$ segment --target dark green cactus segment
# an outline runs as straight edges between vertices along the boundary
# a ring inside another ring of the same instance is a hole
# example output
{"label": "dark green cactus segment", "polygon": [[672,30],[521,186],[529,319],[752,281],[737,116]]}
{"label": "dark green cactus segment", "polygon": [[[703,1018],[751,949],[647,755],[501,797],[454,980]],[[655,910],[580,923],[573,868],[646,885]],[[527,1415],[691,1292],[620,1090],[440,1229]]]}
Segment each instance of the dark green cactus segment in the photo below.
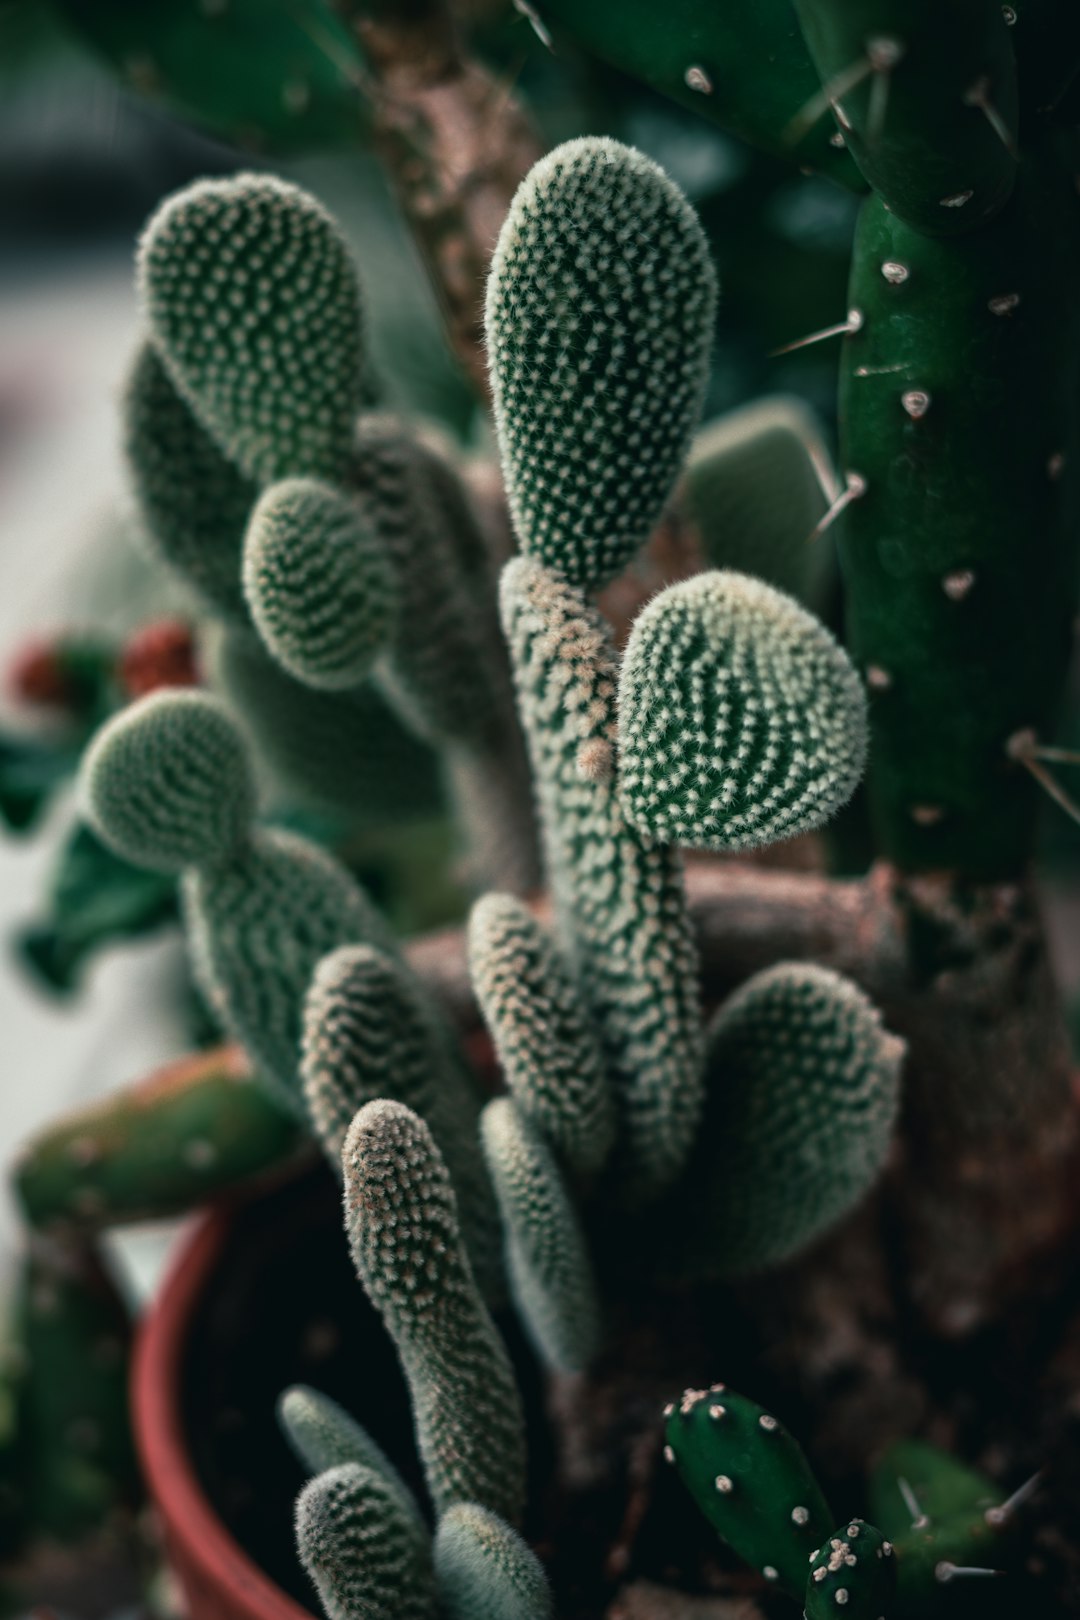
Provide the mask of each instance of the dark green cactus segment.
{"label": "dark green cactus segment", "polygon": [[537,1556],[511,1527],[475,1503],[455,1505],[441,1518],[435,1539],[434,1556],[437,1584],[447,1620],[551,1620],[552,1604],[547,1578]]}
{"label": "dark green cactus segment", "polygon": [[355,418],[362,402],[361,310],[356,275],[338,226],[314,199],[294,185],[266,175],[248,174],[225,180],[200,181],[168,199],[151,219],[141,243],[138,262],[140,294],[154,342],[175,383],[226,453],[248,476],[264,483],[295,476],[341,480],[347,468]]}
{"label": "dark green cactus segment", "polygon": [[756,576],[820,614],[824,611],[835,565],[829,543],[807,541],[839,488],[820,425],[806,404],[795,397],[777,396],[754,402],[707,424],[694,441],[680,486],[680,510],[694,526],[706,564]]}
{"label": "dark green cactus segment", "polygon": [[245,528],[258,487],[229,460],[177,390],[156,350],[148,342],[140,348],[129,376],[122,403],[126,458],[147,547],[196,592],[204,605],[227,619],[246,623],[247,613],[241,582],[241,559]]}
{"label": "dark green cactus segment", "polygon": [[766,845],[821,826],[848,800],[861,778],[866,752],[866,698],[857,673],[828,630],[789,597],[746,575],[717,569],[671,586],[654,598],[635,620],[620,672],[619,715],[620,746],[619,795],[626,818],[639,833],[660,842],[716,850],[737,850]]}
{"label": "dark green cactus segment", "polygon": [[304,1385],[293,1385],[282,1393],[277,1408],[279,1426],[301,1465],[313,1476],[349,1464],[358,1465],[375,1473],[395,1492],[401,1505],[418,1523],[422,1523],[418,1503],[393,1464],[365,1429],[337,1403],[319,1392]]}
{"label": "dark green cactus segment", "polygon": [[829,1534],[834,1519],[801,1448],[777,1418],[748,1398],[717,1384],[706,1390],[688,1390],[666,1410],[665,1457],[672,1464],[709,1522],[738,1555],[795,1600],[804,1600],[809,1562]]}
{"label": "dark green cactus segment", "polygon": [[116,69],[130,88],[242,146],[288,153],[357,144],[364,134],[364,106],[356,85],[365,68],[356,36],[345,27],[326,0],[236,0],[192,6],[185,0],[156,0],[152,6],[132,0],[61,0],[61,10],[80,35]]}
{"label": "dark green cactus segment", "polygon": [[888,1620],[894,1609],[898,1561],[892,1545],[876,1527],[860,1519],[853,1519],[840,1526],[823,1544],[812,1561],[805,1596],[805,1620],[835,1620],[838,1608],[848,1620]]}
{"label": "dark green cactus segment", "polygon": [[431,1542],[426,1527],[401,1504],[395,1489],[378,1472],[353,1462],[324,1471],[305,1486],[296,1503],[296,1534],[299,1557],[315,1585],[328,1620],[438,1620],[439,1613],[432,1564]]}
{"label": "dark green cactus segment", "polygon": [[70,1114],[29,1141],[14,1166],[14,1188],[24,1215],[34,1227],[104,1228],[190,1210],[218,1193],[279,1167],[300,1151],[303,1140],[291,1118],[264,1096],[239,1053],[225,1049],[167,1067],[141,1083]]}
{"label": "dark green cactus segment", "polygon": [[496,247],[488,285],[486,324],[498,436],[510,508],[523,549],[579,586],[598,587],[621,571],[657,524],[700,414],[709,361],[716,296],[715,276],[701,225],[686,198],[658,166],[642,154],[607,138],[585,138],[562,145],[534,166],[516,194]]}
{"label": "dark green cactus segment", "polygon": [[1018,105],[1015,62],[1000,0],[794,0],[806,40],[847,145],[868,182],[897,219],[930,236],[957,236],[983,225],[1003,208],[1015,182]]}
{"label": "dark green cactus segment", "polygon": [[1005,1497],[995,1484],[953,1457],[924,1442],[909,1439],[892,1446],[875,1469],[870,1481],[870,1506],[873,1517],[896,1548],[900,1598],[905,1614],[935,1614],[949,1582],[950,1568],[999,1568],[1001,1542],[1008,1525],[994,1518]]}
{"label": "dark green cactus segment", "polygon": [[1075,520],[1080,461],[1075,451],[1075,268],[1080,252],[1071,181],[1048,164],[1024,173],[1005,212],[974,237],[943,243],[918,235],[873,198],[865,204],[856,238],[850,298],[864,315],[864,328],[844,341],[841,386],[843,464],[866,480],[865,493],[844,514],[839,548],[847,596],[848,645],[872,692],[869,791],[880,847],[906,869],[957,868],[979,878],[1015,875],[1027,860],[1037,802],[1036,784],[1007,754],[1011,737],[1030,728],[1046,740],[1070,655],[1076,596]]}
{"label": "dark green cactus segment", "polygon": [[254,623],[265,645],[286,671],[305,684],[327,691],[347,690],[365,678],[393,632],[397,606],[396,583],[391,565],[364,514],[338,491],[313,479],[288,479],[268,487],[253,511],[245,543],[243,567],[244,590]]}
{"label": "dark green cactus segment", "polygon": [[173,690],[155,693],[131,705],[100,729],[83,759],[80,775],[81,798],[88,821],[105,844],[125,859],[161,872],[177,872],[190,865],[228,861],[248,838],[255,806],[251,764],[244,738],[225,705],[205,693]]}
{"label": "dark green cactus segment", "polygon": [[660,10],[649,0],[593,0],[585,7],[568,0],[540,0],[535,10],[559,37],[560,32],[629,75],[644,82],[754,146],[862,190],[861,178],[826,116],[811,119],[807,128],[796,127],[799,115],[819,97],[820,84],[790,0],[755,0],[751,7],[724,0],[705,8],[695,0],[674,0]]}

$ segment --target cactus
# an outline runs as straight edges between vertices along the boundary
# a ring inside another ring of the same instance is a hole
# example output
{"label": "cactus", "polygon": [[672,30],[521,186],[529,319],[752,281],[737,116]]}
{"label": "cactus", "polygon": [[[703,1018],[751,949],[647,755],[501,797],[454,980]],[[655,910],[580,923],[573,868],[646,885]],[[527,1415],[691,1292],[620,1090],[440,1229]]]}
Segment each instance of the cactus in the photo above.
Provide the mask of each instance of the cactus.
{"label": "cactus", "polygon": [[457,1501],[474,1501],[517,1524],[524,1501],[524,1441],[521,1403],[506,1351],[479,1294],[460,1239],[456,1202],[447,1170],[427,1126],[403,1104],[383,1100],[368,1103],[356,1116],[343,1147],[346,1221],[354,1265],[397,1347],[410,1389],[419,1450],[433,1501],[440,1514]]}
{"label": "cactus", "polygon": [[518,1309],[546,1367],[559,1372],[582,1371],[596,1354],[600,1339],[599,1305],[584,1235],[556,1164],[545,1143],[508,1097],[492,1100],[484,1110],[482,1128],[485,1155],[500,1206],[506,1237],[508,1271]]}
{"label": "cactus", "polygon": [[610,139],[586,138],[560,146],[534,167],[518,191],[500,234],[489,277],[486,316],[496,423],[511,513],[524,552],[561,572],[573,584],[597,588],[622,570],[655,526],[685,454],[702,405],[716,298],[714,273],[698,219],[678,189],[650,159]]}
{"label": "cactus", "polygon": [[709,1028],[706,1067],[709,1095],[695,1154],[673,1197],[662,1231],[674,1224],[685,1236],[681,1264],[704,1275],[738,1275],[768,1269],[803,1249],[848,1213],[876,1180],[891,1144],[899,1103],[899,1072],[905,1044],[884,1030],[879,1014],[858,986],[831,971],[811,965],[781,963],[752,977],[722,1005]]}
{"label": "cactus", "polygon": [[469,920],[468,941],[471,978],[516,1106],[548,1143],[572,1175],[587,1181],[603,1168],[614,1142],[616,1125],[614,1102],[600,1051],[577,992],[553,943],[525,906],[511,896],[490,894],[475,904]]}
{"label": "cactus", "polygon": [[704,849],[737,850],[768,844],[820,826],[848,800],[862,775],[866,750],[865,696],[850,660],[825,629],[790,598],[745,575],[712,570],[667,588],[636,619],[621,668],[619,693],[620,799],[627,820],[644,836]]}
{"label": "cactus", "polygon": [[808,1564],[828,1535],[834,1519],[800,1447],[776,1417],[748,1398],[717,1383],[706,1390],[688,1390],[666,1411],[665,1458],[672,1463],[707,1520],[744,1560],[793,1598],[801,1602],[806,1587]]}
{"label": "cactus", "polygon": [[355,418],[363,402],[359,289],[345,243],[330,216],[305,191],[270,176],[249,174],[189,186],[158,210],[140,243],[138,286],[153,340],[175,384],[228,456],[248,477],[266,483],[291,476],[341,480],[349,463]]}
{"label": "cactus", "polygon": [[616,741],[616,664],[608,630],[580,592],[543,565],[523,557],[506,566],[502,588],[503,615],[517,682],[520,709],[532,756],[554,900],[572,968],[580,973],[586,1003],[597,1024],[614,1085],[620,1122],[619,1174],[628,1196],[642,1202],[676,1178],[692,1145],[702,1103],[700,1014],[697,1002],[696,965],[680,871],[672,852],[640,837],[624,820],[613,779]]}
{"label": "cactus", "polygon": [[897,1549],[898,1599],[906,1614],[925,1615],[946,1607],[945,1593],[956,1570],[997,1566],[1011,1520],[1001,1491],[982,1475],[926,1442],[910,1440],[891,1445],[876,1467],[870,1481],[870,1511]]}
{"label": "cactus", "polygon": [[843,1608],[847,1620],[884,1620],[893,1610],[897,1581],[897,1559],[891,1544],[876,1527],[860,1519],[852,1519],[829,1537],[813,1558],[806,1590],[805,1620],[834,1620],[837,1607]]}
{"label": "cactus", "polygon": [[552,1608],[547,1580],[539,1561],[514,1530],[495,1515],[471,1502],[452,1506],[439,1522],[434,1549],[435,1568],[440,1598],[449,1620],[551,1620]]}
{"label": "cactus", "polygon": [[394,1489],[380,1473],[357,1463],[346,1463],[327,1470],[310,1481],[299,1496],[296,1507],[296,1536],[300,1558],[316,1587],[328,1620],[437,1620],[438,1610],[427,1530],[403,1505]]}
{"label": "cactus", "polygon": [[384,1485],[395,1492],[400,1506],[421,1526],[423,1521],[416,1499],[388,1457],[362,1426],[330,1398],[306,1386],[295,1384],[281,1394],[277,1410],[279,1426],[301,1465],[314,1477],[330,1469],[356,1465],[380,1477]]}

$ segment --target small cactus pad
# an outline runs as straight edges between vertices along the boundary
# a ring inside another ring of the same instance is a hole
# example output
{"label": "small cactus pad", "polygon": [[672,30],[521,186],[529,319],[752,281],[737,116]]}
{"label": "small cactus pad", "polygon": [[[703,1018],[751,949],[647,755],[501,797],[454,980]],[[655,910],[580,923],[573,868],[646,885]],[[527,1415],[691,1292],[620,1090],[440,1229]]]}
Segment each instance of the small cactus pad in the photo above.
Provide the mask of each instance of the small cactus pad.
{"label": "small cactus pad", "polygon": [[596,1352],[600,1337],[598,1300],[585,1238],[576,1212],[566,1192],[557,1164],[541,1137],[508,1097],[492,1100],[483,1111],[482,1130],[484,1149],[503,1220],[511,1285],[520,1313],[546,1367],[563,1373],[584,1371]]}
{"label": "small cactus pad", "polygon": [[506,1349],[480,1297],[460,1237],[456,1202],[449,1174],[426,1124],[402,1104],[380,1099],[359,1110],[343,1149],[346,1223],[356,1270],[395,1343],[409,1384],[419,1450],[433,1502],[440,1513],[459,1501],[476,1501],[515,1524],[523,1510],[525,1477],[524,1428],[521,1402]]}
{"label": "small cactus pad", "polygon": [[803,1601],[809,1562],[827,1536],[834,1519],[801,1448],[779,1420],[751,1400],[717,1383],[706,1390],[688,1390],[666,1410],[665,1458],[673,1464],[705,1517],[736,1553],[795,1600]]}
{"label": "small cactus pad", "polygon": [[242,174],[230,179],[200,181],[168,199],[151,219],[141,243],[139,265],[140,292],[154,341],[176,383],[229,456],[248,476],[264,482],[292,476],[340,478],[348,461],[355,417],[361,405],[361,330],[359,293],[353,267],[339,229],[320,204],[297,187],[267,175]]}
{"label": "small cactus pad", "polygon": [[805,1620],[835,1620],[839,1612],[847,1620],[889,1620],[895,1599],[898,1561],[891,1544],[874,1526],[858,1519],[849,1520],[822,1544],[811,1564],[805,1599]]}
{"label": "small cactus pad", "polygon": [[268,650],[289,673],[305,684],[329,691],[346,690],[365,678],[393,631],[396,606],[395,580],[389,560],[358,507],[329,486],[313,479],[287,479],[267,488],[254,510],[245,542],[243,568],[244,589],[253,620]]}
{"label": "small cactus pad", "polygon": [[633,626],[622,668],[620,687],[620,797],[626,816],[638,831],[662,842],[712,850],[741,850],[769,844],[821,826],[850,798],[862,775],[866,751],[866,697],[854,668],[831,634],[796,602],[761,581],[729,571],[710,571],[669,587],[645,608]]}
{"label": "small cactus pad", "polygon": [[131,705],[100,729],[83,759],[80,776],[82,807],[93,828],[110,848],[133,863],[170,873],[188,866],[222,862],[234,854],[249,832],[254,811],[254,792],[247,746],[229,711],[218,699],[200,692],[174,690],[155,693]]}
{"label": "small cactus pad", "polygon": [[449,1620],[550,1620],[552,1612],[550,1591],[545,1573],[536,1556],[517,1533],[495,1515],[473,1503],[463,1503],[449,1509],[439,1522],[434,1549],[435,1570],[440,1600]]}
{"label": "small cactus pad", "polygon": [[721,1006],[708,1033],[706,1070],[708,1099],[698,1147],[687,1174],[673,1196],[681,1212],[680,1229],[690,1233],[684,1255],[706,1274],[741,1275],[775,1266],[820,1236],[863,1197],[880,1172],[891,1142],[899,1103],[899,1073],[905,1045],[883,1028],[880,1016],[859,986],[830,970],[810,964],[781,963],[752,977]]}
{"label": "small cactus pad", "polygon": [[468,937],[471,978],[515,1104],[553,1148],[572,1173],[587,1178],[601,1170],[615,1139],[614,1101],[599,1046],[578,993],[555,946],[529,909],[513,896],[491,893],[476,903],[470,916]]}
{"label": "small cactus pad", "polygon": [[425,1526],[402,1506],[394,1489],[376,1472],[353,1462],[326,1470],[306,1485],[296,1503],[296,1534],[299,1556],[317,1589],[328,1620],[437,1620],[438,1612],[429,1536]]}
{"label": "small cactus pad", "polygon": [[904,1440],[889,1448],[870,1477],[870,1503],[873,1516],[896,1547],[900,1598],[907,1613],[936,1613],[935,1594],[942,1596],[952,1568],[997,1568],[1001,1556],[998,1544],[1008,1528],[1008,1515],[999,1515],[1004,1495],[992,1481],[937,1447],[918,1440]]}
{"label": "small cactus pad", "polygon": [[678,471],[700,412],[711,344],[716,291],[707,245],[696,215],[681,192],[656,164],[642,154],[607,138],[582,138],[560,146],[534,166],[516,195],[498,240],[488,285],[486,320],[497,428],[512,517],[524,550],[584,587],[599,586],[621,571],[654,528]]}
{"label": "small cactus pad", "polygon": [[277,1414],[280,1427],[297,1459],[313,1476],[343,1465],[356,1464],[376,1474],[397,1493],[401,1504],[418,1522],[422,1522],[419,1507],[414,1496],[382,1449],[361,1425],[331,1398],[307,1386],[295,1385],[284,1391],[278,1401]]}

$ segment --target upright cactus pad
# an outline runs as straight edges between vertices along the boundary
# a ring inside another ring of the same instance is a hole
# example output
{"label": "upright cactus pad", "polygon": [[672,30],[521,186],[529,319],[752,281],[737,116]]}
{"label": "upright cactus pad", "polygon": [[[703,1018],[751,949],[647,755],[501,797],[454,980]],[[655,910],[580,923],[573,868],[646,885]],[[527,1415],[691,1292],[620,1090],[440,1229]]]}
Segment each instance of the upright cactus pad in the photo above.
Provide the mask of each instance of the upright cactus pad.
{"label": "upright cactus pad", "polygon": [[866,752],[866,704],[862,686],[848,658],[825,628],[789,597],[748,576],[714,570],[669,587],[645,608],[634,624],[621,671],[619,700],[620,798],[626,817],[639,832],[662,842],[716,850],[750,849],[817,828],[848,800],[861,778]]}
{"label": "upright cactus pad", "polygon": [[485,1107],[482,1124],[484,1151],[503,1219],[511,1284],[521,1315],[545,1365],[559,1372],[582,1372],[597,1352],[600,1340],[599,1304],[584,1234],[551,1152],[510,1098],[496,1098]]}
{"label": "upright cactus pad", "polygon": [[607,627],[578,591],[551,569],[523,557],[506,566],[502,588],[503,615],[518,687],[519,705],[531,751],[553,894],[572,970],[580,973],[582,992],[596,1023],[615,1088],[620,1130],[618,1175],[626,1198],[639,1203],[657,1195],[681,1170],[694,1138],[702,1105],[701,1037],[696,958],[688,920],[681,872],[674,854],[627,825],[615,788],[617,666]]}
{"label": "upright cactus pad", "polygon": [[100,729],[81,766],[82,803],[91,825],[111,850],[134,863],[170,873],[202,863],[218,864],[232,857],[247,837],[254,811],[254,791],[250,761],[243,737],[223,703],[206,693],[171,691],[153,694],[126,709]]}
{"label": "upright cactus pad", "polygon": [[860,1519],[853,1519],[841,1526],[823,1544],[811,1562],[805,1598],[805,1620],[836,1620],[838,1608],[847,1620],[888,1620],[893,1612],[897,1583],[897,1560],[892,1545],[876,1527]]}
{"label": "upright cactus pad", "polygon": [[243,570],[244,590],[254,623],[265,645],[288,672],[307,685],[329,691],[346,690],[365,679],[393,632],[398,597],[392,567],[373,531],[356,505],[327,485],[313,479],[287,479],[268,487],[252,513],[244,550]]}
{"label": "upright cactus pad", "polygon": [[227,180],[200,181],[166,201],[148,225],[139,254],[140,293],[155,343],[175,382],[227,454],[250,477],[265,483],[298,475],[340,480],[348,463],[355,418],[362,402],[361,304],[354,270],[337,225],[315,200],[295,186],[267,175],[243,174]]}
{"label": "upright cactus pad", "polygon": [[948,1454],[921,1440],[905,1440],[890,1447],[873,1472],[870,1483],[870,1505],[873,1516],[894,1544],[897,1556],[898,1594],[905,1613],[917,1616],[948,1611],[946,1592],[954,1568],[998,1568],[1002,1542],[1009,1527],[1007,1514],[1002,1514],[1003,1493],[993,1482]]}
{"label": "upright cactus pad", "polygon": [[524,550],[580,586],[598,587],[619,572],[651,533],[672,487],[702,407],[717,290],[707,246],[695,213],[679,190],[649,158],[608,138],[584,138],[567,143],[540,160],[520,187],[500,234],[488,283],[486,325],[499,441],[513,520]]}
{"label": "upright cactus pad", "polygon": [[552,1620],[551,1596],[544,1570],[533,1552],[511,1527],[473,1502],[452,1506],[440,1521],[435,1541],[434,1557],[439,1596],[448,1620]]}
{"label": "upright cactus pad", "polygon": [[277,1413],[280,1427],[301,1465],[314,1477],[330,1469],[350,1465],[357,1465],[379,1476],[388,1488],[396,1493],[400,1505],[419,1525],[423,1522],[416,1499],[380,1446],[340,1405],[318,1391],[302,1385],[294,1385],[283,1392],[278,1403]]}
{"label": "upright cactus pad", "polygon": [[434,1506],[440,1514],[456,1502],[475,1501],[515,1524],[524,1504],[525,1467],[523,1418],[520,1398],[505,1348],[479,1295],[460,1237],[456,1202],[448,1172],[427,1126],[403,1104],[382,1100],[367,1104],[356,1116],[343,1149],[346,1223],[356,1270],[396,1344],[410,1389],[418,1444]]}
{"label": "upright cactus pad", "polygon": [[602,1055],[584,1006],[555,946],[527,907],[512,896],[491,893],[475,904],[469,920],[468,942],[471,978],[515,1104],[543,1136],[572,1174],[586,1179],[603,1167],[613,1145],[616,1127],[615,1106]]}
{"label": "upright cactus pad", "polygon": [[403,1507],[395,1490],[380,1474],[357,1463],[345,1463],[320,1474],[306,1485],[296,1504],[296,1537],[300,1558],[317,1589],[328,1620],[438,1620],[439,1610],[432,1567],[430,1538],[424,1525]]}
{"label": "upright cactus pad", "polygon": [[739,1556],[797,1601],[803,1601],[810,1561],[830,1533],[832,1515],[801,1448],[777,1418],[749,1399],[717,1383],[706,1390],[688,1390],[666,1410],[665,1455],[710,1523]]}
{"label": "upright cactus pad", "polygon": [[903,1042],[885,1031],[877,1011],[857,985],[824,967],[783,962],[752,977],[721,1007],[708,1032],[706,1073],[709,1095],[697,1149],[686,1176],[672,1195],[680,1232],[688,1233],[682,1259],[705,1274],[736,1275],[763,1270],[790,1257],[826,1231],[864,1196],[880,1172],[891,1144],[898,1110]]}

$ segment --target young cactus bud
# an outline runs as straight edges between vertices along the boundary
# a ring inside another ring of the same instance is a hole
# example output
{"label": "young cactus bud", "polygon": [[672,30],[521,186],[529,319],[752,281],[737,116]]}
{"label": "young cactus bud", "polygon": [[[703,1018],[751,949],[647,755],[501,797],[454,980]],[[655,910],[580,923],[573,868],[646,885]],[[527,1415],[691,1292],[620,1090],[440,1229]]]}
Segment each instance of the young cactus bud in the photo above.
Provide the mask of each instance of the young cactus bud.
{"label": "young cactus bud", "polygon": [[173,690],[156,693],[131,705],[100,729],[83,759],[80,776],[82,807],[93,828],[113,851],[136,864],[167,872],[224,862],[234,855],[250,833],[255,800],[250,761],[245,741],[224,704],[203,692]]}
{"label": "young cactus bud", "polygon": [[357,506],[327,485],[313,479],[288,479],[268,487],[253,511],[244,548],[243,585],[253,621],[266,647],[285,670],[304,684],[328,691],[347,690],[364,679],[393,632],[398,597],[391,563]]}
{"label": "young cactus bud", "polygon": [[296,1537],[299,1556],[316,1587],[328,1620],[437,1620],[438,1610],[428,1531],[416,1517],[403,1508],[393,1487],[378,1473],[357,1463],[346,1463],[320,1474],[306,1485],[296,1503]]}
{"label": "young cactus bud", "polygon": [[362,403],[361,303],[355,274],[340,230],[321,205],[297,187],[268,175],[242,174],[226,180],[202,180],[166,200],[148,224],[139,252],[139,288],[154,342],[176,384],[231,460],[249,477],[265,483],[294,475],[341,480],[349,459],[355,417]]}
{"label": "young cactus bud", "polygon": [[434,1504],[440,1514],[456,1502],[476,1501],[514,1524],[523,1510],[525,1477],[524,1428],[521,1402],[506,1349],[480,1297],[460,1237],[457,1206],[448,1172],[425,1122],[400,1103],[380,1099],[359,1110],[343,1147],[346,1223],[356,1270],[395,1342],[410,1389],[418,1447]]}
{"label": "young cactus bud", "polygon": [[305,1385],[294,1385],[283,1392],[278,1401],[277,1414],[280,1428],[300,1464],[314,1477],[330,1469],[350,1464],[358,1465],[376,1474],[396,1493],[401,1507],[419,1523],[423,1522],[415,1497],[383,1450],[361,1425],[338,1404],[327,1396]]}
{"label": "young cactus bud", "polygon": [[841,1527],[825,1541],[812,1560],[805,1596],[805,1620],[836,1620],[838,1608],[846,1620],[887,1620],[893,1611],[897,1581],[897,1562],[892,1545],[875,1526],[855,1518]]}
{"label": "young cactus bud", "polygon": [[484,1149],[507,1234],[507,1258],[511,1284],[521,1315],[546,1367],[562,1373],[584,1371],[597,1351],[600,1337],[599,1306],[584,1234],[556,1164],[544,1142],[509,1098],[496,1098],[485,1108],[481,1125]]}
{"label": "young cactus bud", "polygon": [[850,798],[862,775],[866,753],[867,719],[865,693],[850,660],[825,628],[793,600],[760,581],[734,572],[709,571],[667,588],[646,607],[633,626],[620,677],[620,799],[627,818],[638,831],[662,842],[712,850],[740,850],[766,845],[820,827]]}
{"label": "young cactus bud", "polygon": [[827,1536],[834,1519],[799,1444],[773,1415],[747,1398],[717,1383],[706,1390],[688,1390],[667,1409],[665,1458],[672,1463],[708,1521],[739,1556],[797,1601],[803,1601],[809,1562]]}
{"label": "young cactus bud", "polygon": [[439,1522],[433,1553],[439,1596],[448,1620],[550,1620],[552,1612],[550,1592],[545,1574],[536,1556],[516,1532],[496,1516],[474,1503],[463,1503],[449,1509]]}
{"label": "young cactus bud", "polygon": [[523,903],[510,895],[489,894],[475,904],[468,925],[470,975],[511,1093],[519,1110],[548,1142],[571,1173],[586,1180],[600,1171],[615,1141],[614,1100],[597,1040],[577,991],[553,942]]}
{"label": "young cactus bud", "polygon": [[700,413],[711,344],[717,287],[708,248],[696,214],[678,188],[650,158],[611,139],[587,137],[563,144],[537,163],[518,190],[498,240],[488,283],[486,321],[497,429],[511,512],[523,550],[583,587],[598,587],[620,572],[652,531],[665,504]]}

